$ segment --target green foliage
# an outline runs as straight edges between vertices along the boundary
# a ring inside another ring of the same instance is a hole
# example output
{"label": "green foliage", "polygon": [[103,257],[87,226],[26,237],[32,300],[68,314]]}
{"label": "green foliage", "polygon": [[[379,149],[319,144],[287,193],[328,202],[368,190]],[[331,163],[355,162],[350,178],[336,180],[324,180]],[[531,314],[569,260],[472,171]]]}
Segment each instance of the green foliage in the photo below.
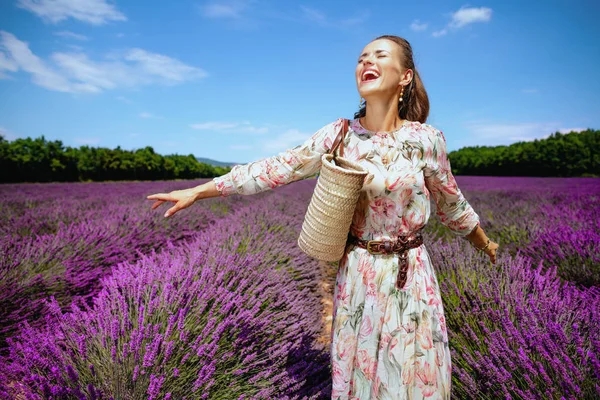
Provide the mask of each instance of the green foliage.
{"label": "green foliage", "polygon": [[159,155],[149,146],[134,151],[122,150],[119,145],[116,149],[84,146],[78,148],[64,147],[62,141],[48,141],[42,136],[36,139],[22,138],[9,142],[0,136],[0,183],[15,182],[61,182],[84,181],[156,180],[163,180],[209,178],[222,175],[228,172],[230,168],[218,167],[198,162],[194,155]]}
{"label": "green foliage", "polygon": [[[78,148],[64,147],[61,141],[48,141],[44,137],[19,139],[9,142],[0,135],[0,182],[43,182],[145,180],[162,180],[208,178],[222,175],[230,171],[229,167],[214,166],[200,162],[192,155],[159,155],[149,146],[133,151],[123,150],[119,146],[115,149],[82,146]],[[484,146],[466,147],[449,153],[453,173],[457,175],[516,176],[552,176],[563,177],[586,176],[591,177],[600,176],[600,130],[589,130],[564,134],[557,132],[544,139],[539,139],[529,142],[519,142],[506,146]]]}
{"label": "green foliage", "polygon": [[596,177],[600,176],[600,131],[589,129],[578,133],[574,132],[563,134],[557,132],[544,139],[539,139],[529,142],[519,142],[506,146],[482,146],[466,147],[449,153],[449,157],[452,167],[453,173],[457,175],[514,176],[536,176],[575,177],[579,176]]}

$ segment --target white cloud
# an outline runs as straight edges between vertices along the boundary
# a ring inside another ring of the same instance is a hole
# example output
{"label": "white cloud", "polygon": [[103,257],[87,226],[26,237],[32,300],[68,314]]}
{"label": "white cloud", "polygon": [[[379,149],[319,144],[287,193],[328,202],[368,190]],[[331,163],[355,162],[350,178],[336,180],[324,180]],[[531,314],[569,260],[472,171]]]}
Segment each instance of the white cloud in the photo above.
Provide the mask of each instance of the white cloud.
{"label": "white cloud", "polygon": [[8,141],[12,141],[18,138],[18,137],[7,129],[0,127],[0,136],[4,138],[4,139]]}
{"label": "white cloud", "polygon": [[129,61],[135,62],[139,68],[148,75],[153,76],[158,76],[171,83],[177,83],[185,81],[192,77],[202,78],[207,76],[206,72],[195,67],[189,66],[177,60],[164,55],[148,52],[144,50],[136,48],[128,51],[124,58]]}
{"label": "white cloud", "polygon": [[413,21],[410,26],[410,29],[416,32],[418,32],[423,31],[427,29],[428,25],[427,23],[421,23],[419,19],[417,19]]}
{"label": "white cloud", "polygon": [[97,137],[75,137],[74,140],[77,143],[81,145],[96,145],[100,143],[101,139]]}
{"label": "white cloud", "polygon": [[532,88],[526,88],[528,89],[523,89],[522,92],[527,94],[531,94],[538,93],[538,89]]}
{"label": "white cloud", "polygon": [[437,38],[445,35],[449,32],[448,31],[446,28],[440,30],[432,32],[432,36]]}
{"label": "white cloud", "polygon": [[271,152],[279,152],[287,150],[299,145],[303,143],[312,136],[310,133],[303,133],[296,129],[290,129],[275,137],[271,138],[263,144],[263,148]]}
{"label": "white cloud", "polygon": [[116,96],[115,98],[118,100],[123,102],[127,104],[133,104],[133,101],[126,97],[122,96]]}
{"label": "white cloud", "polygon": [[[0,72],[5,71],[15,72],[18,71],[19,67],[15,59],[7,53],[3,52],[4,48],[0,42]],[[0,31],[0,37],[2,37],[2,31]]]}
{"label": "white cloud", "polygon": [[252,146],[250,145],[245,145],[240,144],[236,145],[233,145],[229,146],[229,149],[236,150],[247,150],[252,149]]}
{"label": "white cloud", "polygon": [[71,44],[66,45],[71,49],[77,52],[83,52],[84,50],[84,48],[82,46]]}
{"label": "white cloud", "polygon": [[366,10],[362,12],[360,17],[351,17],[339,20],[340,25],[348,26],[352,26],[361,24],[365,22],[369,17],[371,13],[367,10]]}
{"label": "white cloud", "polygon": [[576,132],[579,133],[584,131],[588,129],[589,128],[585,128],[578,127],[574,128],[564,128],[559,130],[560,133],[565,134],[572,132]]}
{"label": "white cloud", "polygon": [[86,41],[90,39],[87,36],[68,31],[62,31],[58,32],[54,32],[55,35],[61,37],[73,39],[81,41]]}
{"label": "white cloud", "polygon": [[21,70],[30,73],[34,83],[51,90],[74,93],[95,93],[120,87],[132,87],[153,84],[161,84],[172,85],[206,77],[207,73],[201,69],[187,65],[178,60],[159,54],[149,52],[142,49],[131,49],[121,54],[112,54],[110,61],[97,61],[91,60],[82,52],[70,53],[55,52],[49,57],[54,64],[52,65],[38,57],[29,49],[28,43],[20,40],[10,33],[0,30],[0,74],[4,71],[14,72]]}
{"label": "white cloud", "polygon": [[194,129],[201,130],[216,131],[228,133],[242,133],[263,134],[267,133],[269,129],[266,127],[259,127],[253,126],[249,121],[245,121],[241,122],[208,122],[191,124],[190,127]]}
{"label": "white cloud", "polygon": [[370,14],[369,10],[362,10],[360,16],[343,18],[337,16],[334,18],[329,17],[321,10],[311,7],[301,5],[300,8],[303,18],[322,26],[333,27],[343,27],[354,26],[362,23],[369,18]]}
{"label": "white cloud", "polygon": [[32,81],[36,84],[51,90],[67,92],[86,92],[95,91],[87,85],[79,83],[73,83],[47,66],[45,62],[31,52],[27,43],[19,40],[13,35],[7,32],[0,31],[0,51],[4,52],[1,58],[8,63],[0,63],[0,67],[6,71],[15,72],[20,69],[30,73],[32,77]]}
{"label": "white cloud", "polygon": [[241,123],[233,122],[206,122],[204,123],[198,123],[189,125],[194,129],[203,130],[208,130],[219,131],[231,129],[239,126]]}
{"label": "white cloud", "polygon": [[305,17],[309,19],[310,20],[320,23],[322,23],[326,22],[326,17],[324,13],[316,9],[309,7],[304,6],[300,6],[301,9]]}
{"label": "white cloud", "polygon": [[488,22],[491,20],[492,12],[492,8],[482,7],[478,8],[474,7],[460,7],[462,8],[452,14],[452,20],[449,25],[455,28],[460,28],[469,24],[477,22]]}
{"label": "white cloud", "polygon": [[457,30],[474,23],[481,22],[490,22],[492,15],[492,9],[485,7],[468,7],[464,6],[451,14],[451,21],[444,28],[432,32],[432,36],[437,38],[448,34],[450,30]]}
{"label": "white cloud", "polygon": [[491,146],[503,144],[509,144],[516,141],[529,141],[546,138],[556,132],[566,133],[574,130],[578,132],[586,129],[580,128],[564,128],[564,124],[556,122],[542,122],[497,124],[493,123],[477,122],[470,122],[465,124],[466,129],[471,132],[471,137],[470,142],[476,142],[477,145],[489,145]]}
{"label": "white cloud", "polygon": [[50,22],[55,23],[71,18],[95,25],[101,25],[111,21],[123,21],[127,20],[124,14],[117,10],[113,4],[109,4],[106,0],[18,0],[17,5],[19,7],[25,9]]}
{"label": "white cloud", "polygon": [[[84,82],[92,92],[98,92],[109,89],[114,89],[117,85],[116,75],[111,76],[108,72],[110,68],[106,65],[97,64],[89,60],[85,54],[81,53],[55,53],[51,56],[54,62],[67,72],[70,78],[79,81]],[[114,73],[118,75],[120,73],[118,64],[113,64],[114,69]]]}
{"label": "white cloud", "polygon": [[336,16],[335,18],[328,16],[322,11],[316,8],[302,5],[292,13],[280,11],[272,7],[265,7],[266,4],[257,0],[216,0],[212,1],[208,1],[198,7],[200,14],[205,18],[226,20],[235,27],[242,28],[255,28],[260,25],[259,19],[273,19],[279,21],[299,23],[308,20],[323,26],[336,28],[345,27],[352,27],[362,23],[369,18],[370,12],[363,7],[358,14],[352,17],[344,17]]}
{"label": "white cloud", "polygon": [[202,13],[204,17],[210,18],[214,18],[237,19],[243,17],[243,11],[248,8],[248,3],[244,1],[229,1],[225,2],[211,2],[207,3],[200,7]]}
{"label": "white cloud", "polygon": [[141,112],[139,115],[140,118],[147,119],[158,119],[162,117],[160,117],[148,112]]}

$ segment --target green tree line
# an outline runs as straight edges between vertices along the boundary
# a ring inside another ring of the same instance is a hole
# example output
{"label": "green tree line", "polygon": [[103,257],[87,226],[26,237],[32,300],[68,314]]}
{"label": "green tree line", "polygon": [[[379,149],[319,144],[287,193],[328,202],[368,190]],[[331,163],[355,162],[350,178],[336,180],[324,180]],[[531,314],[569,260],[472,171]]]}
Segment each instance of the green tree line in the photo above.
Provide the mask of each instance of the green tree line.
{"label": "green tree line", "polygon": [[522,142],[499,146],[483,146],[465,147],[449,153],[448,155],[454,175],[518,176],[559,177],[578,177],[582,176],[595,177],[600,177],[600,131],[589,129],[581,132],[572,132],[564,134],[557,132],[544,139]]}
{"label": "green tree line", "polygon": [[[208,178],[219,176],[228,172],[231,168],[214,166],[200,162],[192,155],[159,155],[149,146],[134,151],[84,146],[78,148],[66,147],[59,141],[48,141],[43,136],[35,139],[23,138],[7,141],[0,135],[0,182],[36,182],[128,180],[162,180]],[[600,130],[589,130],[564,134],[557,132],[544,139],[514,143],[510,145],[465,147],[448,153],[454,175],[521,176],[554,176],[559,177],[600,176]]]}
{"label": "green tree line", "polygon": [[114,149],[84,146],[77,148],[63,146],[61,140],[49,141],[42,136],[38,138],[20,138],[9,142],[0,135],[0,182],[51,182],[141,180],[163,180],[209,178],[222,175],[229,171],[230,167],[219,167],[199,162],[193,155],[161,155],[154,152],[153,148],[149,146],[132,151],[119,148]]}

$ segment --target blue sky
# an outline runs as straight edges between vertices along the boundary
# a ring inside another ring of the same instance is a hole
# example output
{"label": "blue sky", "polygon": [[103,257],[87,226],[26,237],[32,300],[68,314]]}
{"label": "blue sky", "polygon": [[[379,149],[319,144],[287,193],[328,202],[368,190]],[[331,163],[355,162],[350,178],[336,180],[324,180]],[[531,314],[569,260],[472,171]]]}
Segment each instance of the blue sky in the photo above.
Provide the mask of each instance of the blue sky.
{"label": "blue sky", "polygon": [[556,131],[590,128],[600,129],[600,87],[599,2],[577,0],[457,2],[451,1],[401,2],[397,1],[282,1],[268,0],[204,1],[7,0],[0,3],[0,133],[8,139],[44,136],[71,146],[86,145],[135,149],[150,145],[160,154],[188,154],[233,162],[246,162],[276,154],[301,143],[324,125],[340,117],[352,117],[360,102],[353,74],[359,53],[371,39],[386,33],[405,37],[413,46],[416,64],[431,100],[429,123],[445,132],[449,150],[472,145],[494,145],[541,138]]}

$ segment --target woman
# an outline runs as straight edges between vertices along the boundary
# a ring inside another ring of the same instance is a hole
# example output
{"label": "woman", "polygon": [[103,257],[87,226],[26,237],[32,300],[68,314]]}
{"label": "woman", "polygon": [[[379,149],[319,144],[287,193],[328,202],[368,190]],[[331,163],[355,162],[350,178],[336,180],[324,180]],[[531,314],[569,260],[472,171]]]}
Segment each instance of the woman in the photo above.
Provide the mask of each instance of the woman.
{"label": "woman", "polygon": [[[415,67],[410,44],[402,38],[386,35],[376,39],[365,47],[358,60],[355,75],[359,93],[366,100],[351,122],[344,143],[345,157],[357,162],[370,171],[372,179],[366,181],[350,229],[351,241],[339,263],[334,296],[333,324],[331,338],[331,366],[333,382],[332,399],[449,399],[451,388],[451,362],[443,307],[436,275],[425,246],[414,239],[420,229],[427,224],[430,214],[430,194],[437,205],[437,213],[443,223],[458,236],[466,237],[495,263],[497,244],[489,240],[479,224],[479,217],[457,187],[447,158],[445,137],[442,132],[425,123],[429,110],[428,97]],[[169,216],[201,199],[234,194],[248,195],[271,189],[315,174],[321,168],[321,155],[329,150],[342,124],[341,119],[324,126],[303,144],[278,155],[235,167],[228,173],[195,188],[147,196],[154,201],[153,209],[166,201],[177,203],[164,215]],[[398,240],[409,238],[415,246],[401,253],[389,251]],[[387,247],[383,242],[373,248],[365,248],[368,240],[375,244],[377,240],[389,240]]]}

